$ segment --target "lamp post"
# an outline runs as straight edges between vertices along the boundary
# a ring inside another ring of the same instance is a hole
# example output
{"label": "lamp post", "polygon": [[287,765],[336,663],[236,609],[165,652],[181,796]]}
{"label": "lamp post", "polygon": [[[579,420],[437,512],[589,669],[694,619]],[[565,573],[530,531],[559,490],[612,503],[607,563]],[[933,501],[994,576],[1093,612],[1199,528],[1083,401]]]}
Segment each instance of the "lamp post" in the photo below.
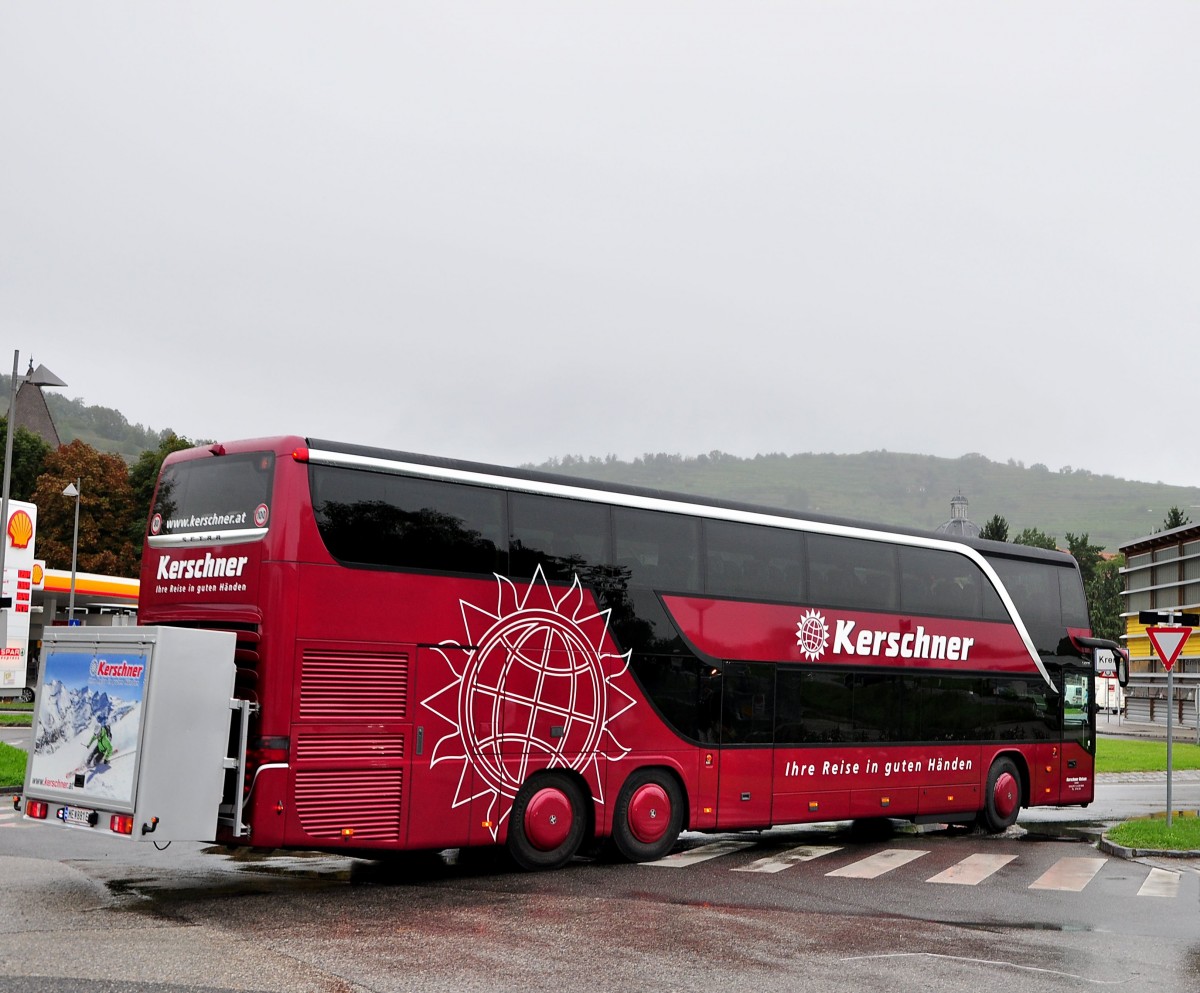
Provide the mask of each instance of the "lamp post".
{"label": "lamp post", "polygon": [[81,489],[81,478],[77,478],[76,482],[67,486],[62,492],[63,497],[74,498],[75,503],[74,518],[74,527],[72,549],[71,581],[68,610],[68,627],[73,623],[74,602],[75,598],[79,526],[79,516]]}

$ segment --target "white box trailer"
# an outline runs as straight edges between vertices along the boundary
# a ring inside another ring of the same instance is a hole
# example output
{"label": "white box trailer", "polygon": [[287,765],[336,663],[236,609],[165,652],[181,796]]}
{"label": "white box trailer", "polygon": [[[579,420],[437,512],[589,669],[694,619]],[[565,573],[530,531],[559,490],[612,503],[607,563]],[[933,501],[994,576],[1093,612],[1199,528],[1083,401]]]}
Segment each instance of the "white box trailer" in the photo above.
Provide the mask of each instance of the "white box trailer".
{"label": "white box trailer", "polygon": [[1096,676],[1095,682],[1096,706],[1101,713],[1119,714],[1124,711],[1124,689],[1120,686],[1117,674],[1116,657],[1111,649],[1097,649],[1095,654]]}
{"label": "white box trailer", "polygon": [[61,827],[158,842],[214,840],[222,804],[227,775],[241,775],[251,704],[233,698],[235,634],[170,627],[137,627],[119,629],[71,628],[46,630],[33,721],[33,739],[24,783],[23,818]]}

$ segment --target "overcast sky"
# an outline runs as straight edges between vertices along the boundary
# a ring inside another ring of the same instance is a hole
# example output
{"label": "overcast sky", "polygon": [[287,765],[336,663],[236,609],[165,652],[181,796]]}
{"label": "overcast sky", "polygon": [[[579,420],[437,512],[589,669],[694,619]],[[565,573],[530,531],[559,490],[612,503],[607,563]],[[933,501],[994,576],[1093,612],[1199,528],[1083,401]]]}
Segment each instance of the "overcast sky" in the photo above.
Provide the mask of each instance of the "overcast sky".
{"label": "overcast sky", "polygon": [[1200,485],[1194,386],[1200,311],[1200,2],[836,2],[158,3],[8,3],[0,8],[0,361],[41,362],[69,384],[63,394],[121,410],[130,421],[195,437],[225,439],[291,433],[510,464],[561,456],[886,450],[1072,466],[1134,479]]}

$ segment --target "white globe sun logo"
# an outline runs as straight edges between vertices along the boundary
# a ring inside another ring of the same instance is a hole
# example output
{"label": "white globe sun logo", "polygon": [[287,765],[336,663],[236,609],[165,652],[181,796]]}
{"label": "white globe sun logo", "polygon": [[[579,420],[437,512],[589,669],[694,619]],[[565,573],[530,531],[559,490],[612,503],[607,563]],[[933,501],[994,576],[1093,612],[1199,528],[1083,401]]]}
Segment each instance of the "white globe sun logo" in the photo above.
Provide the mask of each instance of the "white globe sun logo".
{"label": "white globe sun logo", "polygon": [[826,620],[821,613],[813,609],[808,609],[798,623],[797,642],[801,651],[809,661],[817,661],[823,656],[829,640],[829,632]]}
{"label": "white globe sun logo", "polygon": [[610,724],[633,705],[635,700],[614,682],[627,672],[629,656],[604,652],[610,611],[598,611],[577,578],[566,592],[552,590],[539,567],[523,597],[511,581],[497,575],[498,601],[494,611],[460,599],[465,631],[464,642],[446,641],[434,649],[449,667],[446,685],[421,703],[451,727],[434,745],[430,766],[449,761],[463,762],[453,806],[457,807],[481,797],[489,798],[487,823],[494,839],[509,813],[514,797],[530,773],[544,768],[571,768],[582,774],[596,802],[604,803],[600,759],[617,760],[629,752],[613,735]]}

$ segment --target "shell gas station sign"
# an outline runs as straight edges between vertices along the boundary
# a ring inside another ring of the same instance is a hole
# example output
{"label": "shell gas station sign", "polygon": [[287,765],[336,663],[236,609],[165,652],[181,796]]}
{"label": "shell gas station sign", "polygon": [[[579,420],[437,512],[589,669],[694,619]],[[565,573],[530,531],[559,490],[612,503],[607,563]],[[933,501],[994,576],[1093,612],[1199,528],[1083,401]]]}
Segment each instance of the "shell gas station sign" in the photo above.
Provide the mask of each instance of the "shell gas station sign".
{"label": "shell gas station sign", "polygon": [[7,633],[0,651],[0,692],[21,690],[26,686],[32,593],[36,584],[44,580],[44,564],[34,559],[37,509],[34,504],[9,500],[4,539],[6,543],[2,590],[0,594],[9,605],[6,609]]}

